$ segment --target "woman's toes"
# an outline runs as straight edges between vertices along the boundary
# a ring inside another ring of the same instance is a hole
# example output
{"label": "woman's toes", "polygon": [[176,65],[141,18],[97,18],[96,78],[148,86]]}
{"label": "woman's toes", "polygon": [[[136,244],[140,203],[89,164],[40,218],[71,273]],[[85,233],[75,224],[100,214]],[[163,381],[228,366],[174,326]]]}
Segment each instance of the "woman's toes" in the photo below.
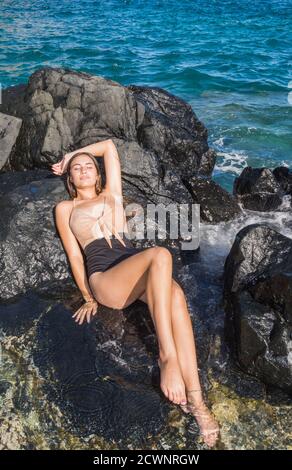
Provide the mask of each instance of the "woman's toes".
{"label": "woman's toes", "polygon": [[184,405],[187,404],[187,401],[185,393],[185,389],[184,387],[182,388],[181,389],[179,394],[180,404]]}
{"label": "woman's toes", "polygon": [[175,394],[174,399],[175,404],[179,404],[180,403],[180,399],[178,394]]}
{"label": "woman's toes", "polygon": [[174,399],[173,394],[170,390],[168,393],[168,399],[173,402],[173,397]]}
{"label": "woman's toes", "polygon": [[163,392],[166,398],[169,399],[169,395],[167,389],[162,389]]}
{"label": "woman's toes", "polygon": [[189,414],[190,412],[190,410],[189,410],[187,405],[180,405],[181,408],[184,413]]}

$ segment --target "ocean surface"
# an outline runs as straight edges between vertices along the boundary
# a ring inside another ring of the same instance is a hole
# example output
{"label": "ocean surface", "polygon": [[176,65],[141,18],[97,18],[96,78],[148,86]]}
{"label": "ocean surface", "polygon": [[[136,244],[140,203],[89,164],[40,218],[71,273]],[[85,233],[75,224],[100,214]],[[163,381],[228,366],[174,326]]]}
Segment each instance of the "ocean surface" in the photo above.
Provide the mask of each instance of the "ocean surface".
{"label": "ocean surface", "polygon": [[218,151],[218,159],[213,176],[226,189],[232,192],[233,180],[247,164],[255,167],[284,165],[291,167],[292,157],[292,77],[291,69],[292,45],[292,0],[240,0],[99,0],[37,0],[1,0],[0,81],[2,88],[26,82],[30,74],[44,66],[62,66],[106,77],[125,85],[134,84],[161,87],[189,102],[195,113],[208,129],[209,145]]}

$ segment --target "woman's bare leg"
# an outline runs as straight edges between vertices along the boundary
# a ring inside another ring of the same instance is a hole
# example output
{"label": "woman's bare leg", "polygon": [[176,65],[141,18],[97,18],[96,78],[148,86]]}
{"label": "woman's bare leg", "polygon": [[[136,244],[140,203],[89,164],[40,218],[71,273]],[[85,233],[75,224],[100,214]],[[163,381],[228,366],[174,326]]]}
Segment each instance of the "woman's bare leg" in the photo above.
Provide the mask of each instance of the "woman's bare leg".
{"label": "woman's bare leg", "polygon": [[[189,313],[184,292],[180,285],[173,279],[172,280],[171,311],[171,317],[173,328],[173,334],[179,362],[184,382],[187,390],[196,390],[201,388],[198,372],[198,368],[196,350],[194,338],[194,334],[191,319]],[[146,293],[138,298],[148,304]]]}
{"label": "woman's bare leg", "polygon": [[[172,261],[170,252],[162,247],[153,247],[126,259],[103,273],[93,274],[90,278],[90,286],[98,302],[113,308],[123,308],[129,305],[137,299],[144,300],[148,305],[156,330],[160,348],[161,368],[161,388],[168,398],[178,404],[186,401],[185,384],[188,390],[200,390],[193,330],[186,304],[185,294],[180,286],[171,277],[171,301],[169,310],[169,299],[167,295],[169,287],[169,277],[172,270]],[[191,391],[188,395],[188,405],[197,420],[206,443],[213,447],[218,435],[218,425],[204,404],[201,395]],[[165,294],[161,296],[161,287],[162,288],[166,282]],[[188,346],[184,347],[186,337]]]}
{"label": "woman's bare leg", "polygon": [[[171,304],[172,314],[173,335],[177,351],[178,359],[186,389],[189,404],[185,407],[181,407],[186,411],[192,411],[197,420],[206,443],[210,446],[213,446],[218,436],[218,424],[206,407],[204,403],[202,394],[200,393],[201,387],[198,372],[198,368],[194,334],[191,319],[189,314],[185,295],[183,290],[179,284],[172,278],[172,300]],[[148,304],[146,292],[138,298]]]}
{"label": "woman's bare leg", "polygon": [[171,316],[172,278],[172,256],[168,249],[161,247],[153,247],[136,254],[126,259],[104,272],[94,274],[90,277],[89,281],[92,292],[98,302],[109,307],[118,309],[125,308],[139,298],[146,291],[148,305],[156,330],[159,347],[159,356],[161,360],[161,388],[167,398],[178,404],[186,400],[185,388],[178,361],[176,347],[173,336]]}

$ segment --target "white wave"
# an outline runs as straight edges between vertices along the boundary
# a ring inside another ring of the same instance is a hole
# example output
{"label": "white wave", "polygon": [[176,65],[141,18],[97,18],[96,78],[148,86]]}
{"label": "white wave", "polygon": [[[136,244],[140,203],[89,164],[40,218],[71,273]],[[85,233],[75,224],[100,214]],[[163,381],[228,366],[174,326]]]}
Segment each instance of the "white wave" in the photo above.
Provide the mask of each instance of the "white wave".
{"label": "white wave", "polygon": [[213,144],[220,146],[224,146],[224,137],[220,137],[220,138],[214,141]]}
{"label": "white wave", "polygon": [[222,161],[217,161],[214,168],[214,172],[220,173],[224,172],[225,173],[229,172],[233,174],[240,175],[243,169],[248,165],[247,163],[248,157],[245,153],[240,151],[235,152],[230,152],[216,151],[217,155]]}
{"label": "white wave", "polygon": [[201,260],[207,271],[217,272],[222,272],[225,259],[229,253],[235,239],[236,234],[243,228],[250,224],[261,223],[267,224],[273,229],[287,237],[292,239],[292,223],[291,196],[287,195],[283,199],[281,206],[276,211],[266,212],[254,211],[243,209],[244,212],[238,217],[228,222],[222,222],[215,225],[200,223],[200,250]]}

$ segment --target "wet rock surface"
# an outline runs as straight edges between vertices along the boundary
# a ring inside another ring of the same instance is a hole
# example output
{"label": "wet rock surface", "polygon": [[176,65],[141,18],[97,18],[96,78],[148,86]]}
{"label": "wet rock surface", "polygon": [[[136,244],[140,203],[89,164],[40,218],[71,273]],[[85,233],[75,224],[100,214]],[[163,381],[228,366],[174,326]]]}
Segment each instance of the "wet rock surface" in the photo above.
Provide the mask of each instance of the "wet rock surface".
{"label": "wet rock surface", "polygon": [[282,202],[283,196],[292,194],[291,188],[292,186],[292,171],[285,167],[278,167],[273,170],[266,168],[253,168],[249,166],[242,171],[239,177],[236,177],[234,182],[233,189],[234,194],[246,209],[261,211],[270,211],[279,208]]}

